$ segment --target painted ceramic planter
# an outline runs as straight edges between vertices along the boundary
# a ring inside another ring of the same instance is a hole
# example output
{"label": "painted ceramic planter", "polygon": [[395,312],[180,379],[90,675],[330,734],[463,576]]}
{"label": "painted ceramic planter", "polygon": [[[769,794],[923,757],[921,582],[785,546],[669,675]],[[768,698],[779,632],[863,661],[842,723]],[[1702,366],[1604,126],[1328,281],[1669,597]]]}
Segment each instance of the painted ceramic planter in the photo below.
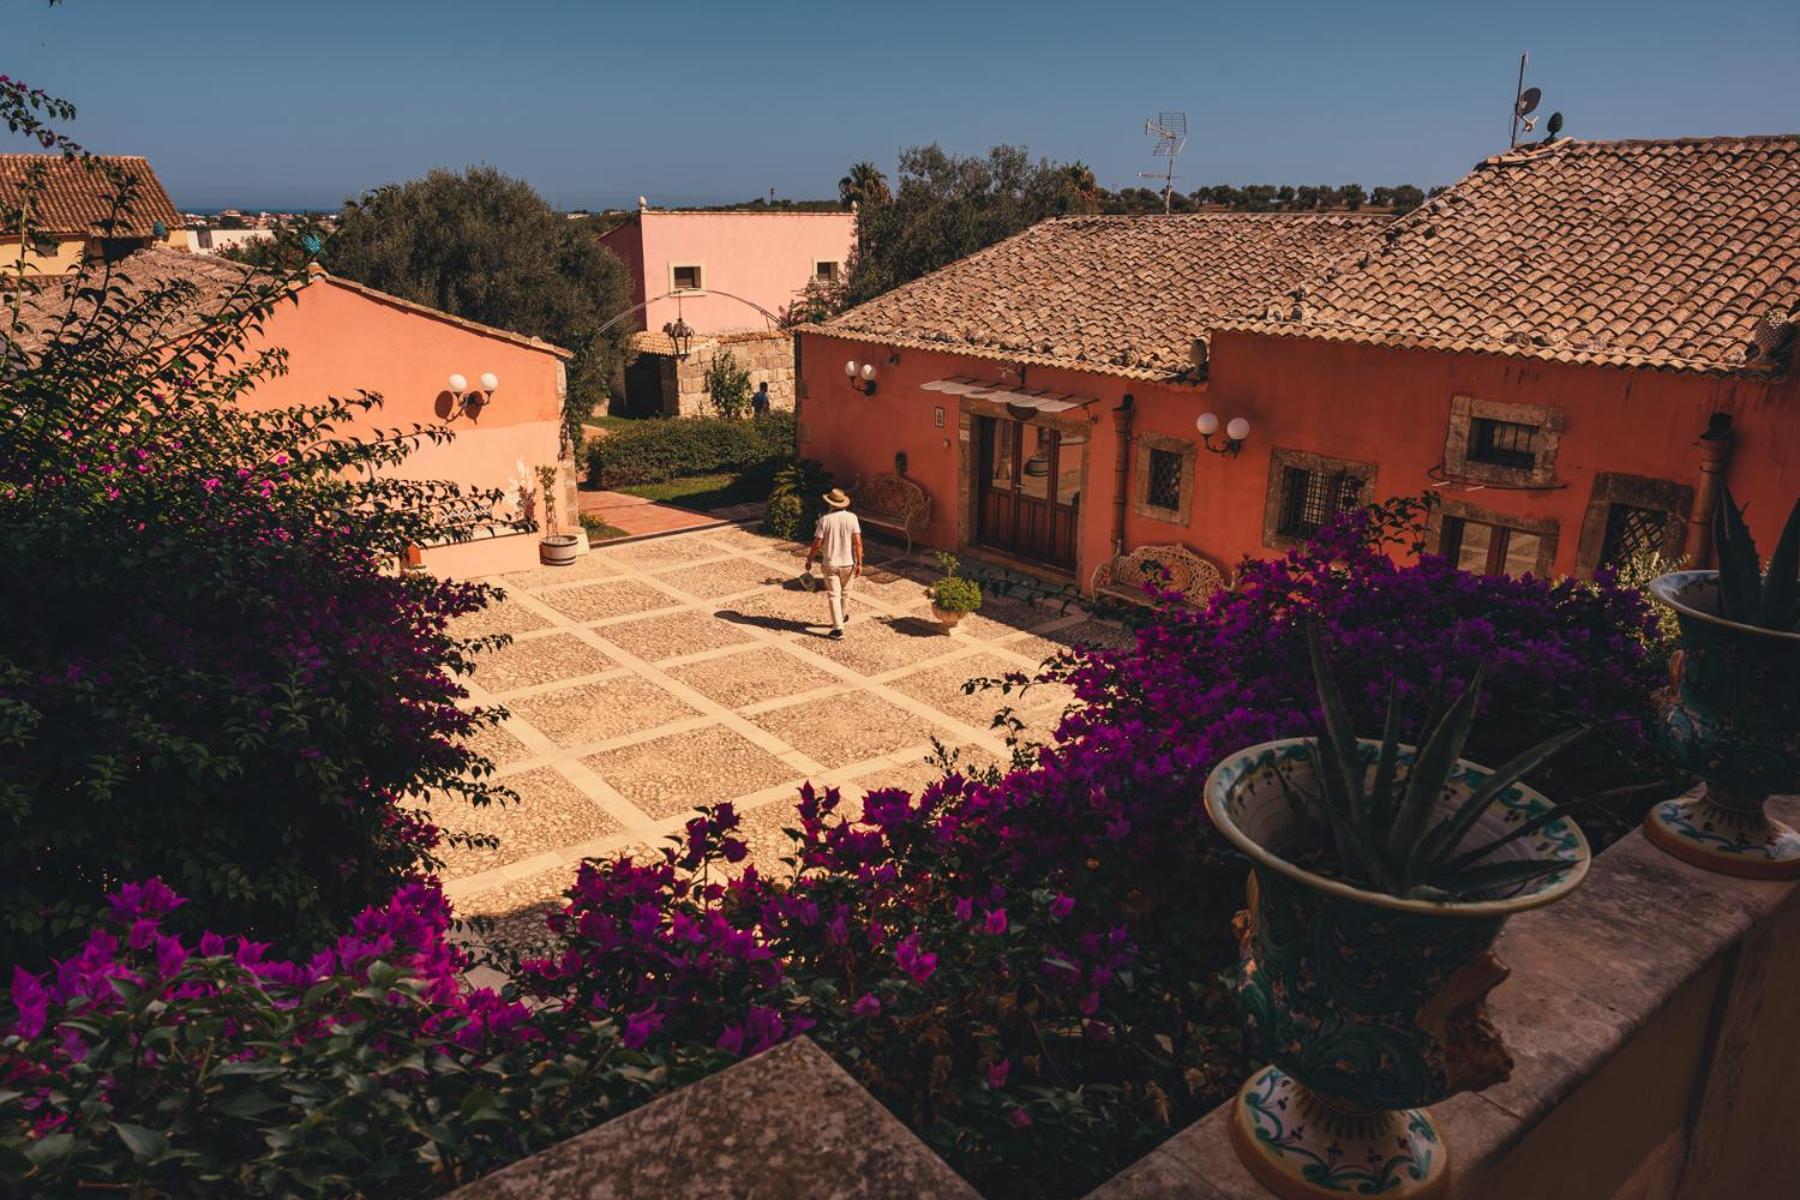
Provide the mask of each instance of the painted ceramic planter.
{"label": "painted ceramic planter", "polygon": [[931,610],[934,618],[939,622],[945,633],[950,633],[961,620],[968,614],[964,611],[943,609],[932,603]]}
{"label": "painted ceramic planter", "polygon": [[1681,647],[1672,667],[1672,687],[1664,694],[1658,730],[1658,748],[1671,762],[1699,776],[1707,784],[1701,795],[1663,802],[1646,817],[1645,833],[1653,843],[1677,857],[1725,874],[1762,879],[1800,878],[1800,832],[1765,815],[1764,804],[1769,794],[1800,792],[1800,633],[1761,629],[1718,617],[1717,572],[1688,571],[1662,575],[1649,584],[1653,597],[1675,610],[1681,631]]}
{"label": "painted ceramic planter", "polygon": [[[1290,739],[1250,747],[1219,764],[1206,782],[1205,803],[1214,825],[1254,863],[1236,990],[1249,1045],[1272,1063],[1251,1077],[1235,1100],[1231,1129],[1238,1154],[1259,1180],[1283,1197],[1432,1197],[1441,1193],[1447,1178],[1448,1150],[1425,1107],[1462,1091],[1488,1087],[1509,1077],[1512,1061],[1485,1012],[1484,997],[1508,974],[1491,949],[1509,915],[1553,902],[1577,886],[1589,868],[1590,848],[1574,822],[1562,819],[1496,852],[1495,859],[1553,858],[1568,868],[1478,901],[1447,903],[1406,899],[1366,890],[1301,868],[1283,857],[1303,833],[1275,773],[1294,786],[1309,787],[1314,768],[1304,740]],[[1488,842],[1552,807],[1534,790],[1517,784],[1501,794],[1468,835],[1469,846]],[[1436,811],[1446,815],[1491,773],[1464,760],[1454,770]],[[1366,740],[1360,747],[1371,772],[1380,746]]]}
{"label": "painted ceramic planter", "polygon": [[572,564],[578,556],[578,540],[576,536],[568,534],[554,534],[543,537],[540,542],[540,560],[544,565],[565,566]]}

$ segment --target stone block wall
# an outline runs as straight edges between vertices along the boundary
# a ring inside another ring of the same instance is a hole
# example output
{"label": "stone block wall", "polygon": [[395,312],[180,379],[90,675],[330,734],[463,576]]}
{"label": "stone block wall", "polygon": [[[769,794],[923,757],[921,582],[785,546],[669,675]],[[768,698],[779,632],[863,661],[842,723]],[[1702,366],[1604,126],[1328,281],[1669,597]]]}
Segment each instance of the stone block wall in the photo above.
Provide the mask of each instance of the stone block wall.
{"label": "stone block wall", "polygon": [[794,344],[791,335],[783,331],[727,334],[695,340],[687,359],[657,355],[662,373],[662,396],[666,416],[702,416],[715,414],[705,387],[706,376],[719,354],[729,351],[740,367],[749,373],[752,393],[760,383],[767,382],[774,409],[793,409],[795,393]]}

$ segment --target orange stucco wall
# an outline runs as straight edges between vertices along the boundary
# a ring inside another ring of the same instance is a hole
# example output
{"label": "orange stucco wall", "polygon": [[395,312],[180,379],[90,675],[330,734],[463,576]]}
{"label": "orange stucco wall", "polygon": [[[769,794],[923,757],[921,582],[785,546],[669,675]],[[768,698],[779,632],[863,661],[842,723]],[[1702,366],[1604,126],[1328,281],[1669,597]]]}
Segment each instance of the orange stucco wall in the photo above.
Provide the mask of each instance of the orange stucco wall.
{"label": "orange stucco wall", "polygon": [[700,333],[764,326],[764,319],[753,307],[712,291],[729,292],[777,314],[801,293],[819,261],[847,263],[854,240],[855,217],[853,213],[717,212],[644,211],[631,222],[607,233],[601,240],[625,261],[634,279],[634,304],[672,290],[674,265],[700,265],[703,289],[680,298],[652,302],[640,317],[639,328],[657,330],[680,315]]}
{"label": "orange stucco wall", "polygon": [[[246,403],[269,408],[316,402],[330,395],[348,396],[362,390],[381,394],[384,403],[353,433],[444,423],[451,410],[446,377],[458,372],[474,384],[484,372],[493,372],[501,381],[492,402],[447,423],[454,439],[441,445],[422,444],[393,474],[403,478],[448,480],[471,487],[501,487],[514,477],[520,460],[529,468],[559,461],[562,362],[553,352],[524,345],[379,299],[324,277],[300,290],[297,302],[278,305],[253,348],[282,347],[288,351],[288,373],[260,383]],[[510,570],[536,560],[536,537],[499,539],[517,546],[485,546],[482,562]]]}
{"label": "orange stucco wall", "polygon": [[[1084,583],[1111,549],[1116,439],[1111,414],[1127,392],[1135,397],[1132,432],[1199,441],[1193,422],[1203,411],[1251,421],[1251,433],[1239,457],[1197,453],[1190,518],[1185,526],[1125,510],[1125,545],[1180,541],[1229,568],[1245,556],[1275,553],[1262,539],[1273,451],[1277,448],[1378,463],[1375,496],[1420,495],[1438,481],[1453,396],[1560,407],[1565,419],[1552,487],[1543,491],[1485,490],[1439,493],[1507,515],[1559,523],[1555,570],[1574,573],[1580,533],[1597,473],[1625,473],[1696,486],[1700,453],[1694,442],[1712,412],[1730,412],[1737,432],[1727,478],[1762,545],[1771,545],[1800,485],[1800,382],[1718,378],[1221,334],[1214,339],[1210,381],[1203,386],[1167,386],[1075,371],[1026,367],[1025,384],[1091,397],[1088,481],[1080,512],[1076,577]],[[974,531],[958,529],[959,400],[920,388],[923,383],[956,375],[1016,385],[1016,370],[1002,378],[1001,363],[940,351],[900,350],[895,364],[886,345],[800,334],[802,454],[820,459],[845,481],[892,470],[895,450],[907,452],[910,476],[932,495],[933,513],[926,540],[936,546],[965,546]],[[852,391],[842,368],[847,359],[878,364],[877,395]],[[934,426],[934,407],[945,409],[945,427]]]}

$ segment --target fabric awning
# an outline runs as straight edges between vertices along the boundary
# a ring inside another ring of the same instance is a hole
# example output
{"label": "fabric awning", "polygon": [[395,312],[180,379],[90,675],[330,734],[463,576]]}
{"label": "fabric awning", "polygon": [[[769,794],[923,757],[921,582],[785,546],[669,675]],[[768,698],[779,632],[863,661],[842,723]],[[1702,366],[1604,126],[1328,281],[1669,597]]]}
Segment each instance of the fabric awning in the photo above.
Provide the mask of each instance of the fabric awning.
{"label": "fabric awning", "polygon": [[942,379],[921,385],[924,390],[940,392],[950,395],[971,397],[1047,413],[1058,413],[1097,403],[1098,397],[1088,397],[1039,389],[991,384],[969,377],[959,376]]}

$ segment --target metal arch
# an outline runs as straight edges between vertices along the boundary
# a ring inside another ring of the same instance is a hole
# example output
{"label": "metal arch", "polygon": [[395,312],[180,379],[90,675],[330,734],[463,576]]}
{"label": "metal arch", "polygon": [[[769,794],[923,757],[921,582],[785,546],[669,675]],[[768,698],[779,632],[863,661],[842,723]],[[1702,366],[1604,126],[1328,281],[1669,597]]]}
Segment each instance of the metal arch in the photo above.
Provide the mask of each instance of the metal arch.
{"label": "metal arch", "polygon": [[[628,308],[607,321],[595,330],[594,336],[601,334],[618,322],[648,308],[652,304],[662,300],[686,295],[692,289],[680,289],[669,291]],[[776,327],[780,328],[781,318],[755,302],[717,288],[706,288],[703,293],[709,295],[719,295],[742,303],[756,310]]]}

